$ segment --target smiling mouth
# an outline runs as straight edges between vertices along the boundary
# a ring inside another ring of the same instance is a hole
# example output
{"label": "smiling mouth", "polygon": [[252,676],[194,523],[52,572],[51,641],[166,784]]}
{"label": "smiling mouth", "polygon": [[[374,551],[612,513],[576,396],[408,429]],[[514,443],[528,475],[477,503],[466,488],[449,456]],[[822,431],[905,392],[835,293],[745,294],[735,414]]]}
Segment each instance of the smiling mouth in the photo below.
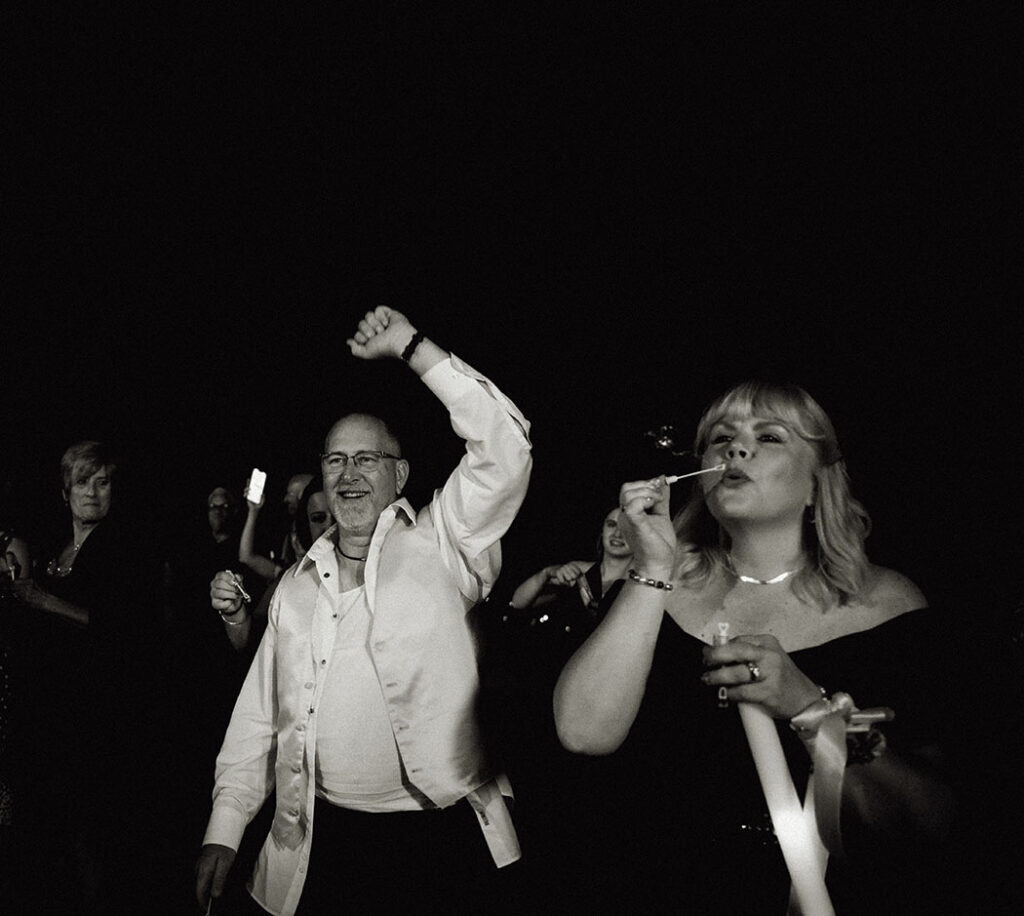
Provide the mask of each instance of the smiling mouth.
{"label": "smiling mouth", "polygon": [[369,495],[369,491],[342,490],[344,491],[338,491],[337,495],[341,497],[344,500],[355,500]]}

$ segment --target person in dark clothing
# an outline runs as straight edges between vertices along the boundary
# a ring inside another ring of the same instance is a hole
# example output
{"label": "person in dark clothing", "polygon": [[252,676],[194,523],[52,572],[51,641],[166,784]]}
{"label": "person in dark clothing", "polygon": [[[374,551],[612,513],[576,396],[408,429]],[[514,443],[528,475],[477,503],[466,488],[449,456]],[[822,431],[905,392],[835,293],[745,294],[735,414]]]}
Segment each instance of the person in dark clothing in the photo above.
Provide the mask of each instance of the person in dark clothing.
{"label": "person in dark clothing", "polygon": [[[20,610],[16,631],[18,702],[18,738],[15,764],[22,801],[31,805],[33,816],[18,821],[18,897],[45,911],[45,904],[75,913],[115,908],[114,899],[127,904],[146,871],[144,838],[156,824],[156,802],[149,809],[154,816],[123,820],[123,799],[133,791],[151,797],[162,766],[153,731],[162,711],[159,693],[153,690],[158,670],[159,609],[157,568],[149,542],[128,526],[125,515],[112,511],[120,464],[105,443],[89,440],[69,446],[61,459],[61,492],[69,516],[67,525],[37,553],[32,575],[9,584]],[[111,864],[114,857],[120,862],[127,847],[133,867],[120,874]],[[139,582],[153,584],[151,601],[139,601]],[[147,715],[137,714],[143,703]]]}

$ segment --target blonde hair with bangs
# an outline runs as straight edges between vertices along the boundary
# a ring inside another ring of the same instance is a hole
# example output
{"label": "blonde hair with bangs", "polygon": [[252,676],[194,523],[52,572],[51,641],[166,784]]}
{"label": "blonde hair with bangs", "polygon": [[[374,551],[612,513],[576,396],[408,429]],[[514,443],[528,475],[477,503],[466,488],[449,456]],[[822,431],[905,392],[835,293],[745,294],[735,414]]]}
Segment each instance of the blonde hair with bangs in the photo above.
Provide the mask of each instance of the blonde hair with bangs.
{"label": "blonde hair with bangs", "polygon": [[[700,457],[706,452],[712,427],[727,413],[777,418],[814,449],[819,464],[814,471],[815,487],[813,518],[805,517],[803,543],[814,563],[805,567],[793,580],[793,590],[801,600],[826,608],[834,603],[845,604],[863,589],[869,565],[863,546],[870,530],[870,519],[864,507],[851,495],[850,480],[831,421],[817,402],[801,387],[746,380],[725,392],[708,406],[697,425],[694,452]],[[729,536],[707,509],[702,485],[695,483],[688,503],[675,515],[674,525],[680,545],[676,572],[684,584],[699,588],[717,568],[728,569]]]}

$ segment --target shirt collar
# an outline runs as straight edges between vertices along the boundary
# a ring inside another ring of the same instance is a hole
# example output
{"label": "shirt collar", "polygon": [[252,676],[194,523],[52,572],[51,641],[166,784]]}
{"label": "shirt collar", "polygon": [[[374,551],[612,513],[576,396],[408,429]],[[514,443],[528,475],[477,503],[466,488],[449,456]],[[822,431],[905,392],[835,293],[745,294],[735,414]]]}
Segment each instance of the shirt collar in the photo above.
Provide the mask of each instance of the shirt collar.
{"label": "shirt collar", "polygon": [[[337,540],[337,524],[334,524],[321,535],[312,545],[296,568],[294,576],[297,576],[310,565],[318,562],[333,553]],[[416,514],[408,500],[403,497],[398,499],[383,510],[377,524],[378,530],[387,512],[391,514],[396,521],[403,514],[409,525],[414,527],[417,523]]]}

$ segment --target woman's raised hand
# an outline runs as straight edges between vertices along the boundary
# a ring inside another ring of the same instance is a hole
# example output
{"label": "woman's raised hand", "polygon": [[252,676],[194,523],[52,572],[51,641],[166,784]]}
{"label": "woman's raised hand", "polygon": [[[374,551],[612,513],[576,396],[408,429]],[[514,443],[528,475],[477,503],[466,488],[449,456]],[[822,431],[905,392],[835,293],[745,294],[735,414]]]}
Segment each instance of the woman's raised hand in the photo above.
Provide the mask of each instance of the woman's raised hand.
{"label": "woman's raised hand", "polygon": [[656,478],[625,483],[620,489],[620,528],[634,552],[634,566],[640,574],[666,579],[670,576],[675,561],[676,535],[669,513],[670,491],[662,475]]}
{"label": "woman's raised hand", "polygon": [[247,478],[243,490],[243,496],[250,508],[260,509],[264,506],[265,500],[265,494],[261,492],[260,496],[258,501],[252,501],[249,497],[251,478]]}

